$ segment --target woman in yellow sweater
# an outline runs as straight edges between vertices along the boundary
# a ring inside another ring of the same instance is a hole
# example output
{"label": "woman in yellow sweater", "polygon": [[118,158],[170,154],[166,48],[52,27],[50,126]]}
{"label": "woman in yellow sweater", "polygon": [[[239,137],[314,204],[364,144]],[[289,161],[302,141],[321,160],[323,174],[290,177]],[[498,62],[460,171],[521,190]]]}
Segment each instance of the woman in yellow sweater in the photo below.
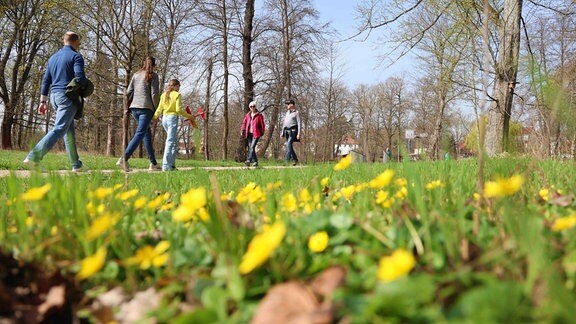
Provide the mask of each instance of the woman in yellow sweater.
{"label": "woman in yellow sweater", "polygon": [[180,88],[180,82],[176,79],[171,79],[166,90],[161,96],[159,105],[153,117],[154,121],[162,115],[162,124],[167,134],[163,159],[162,170],[165,171],[171,171],[176,170],[175,163],[176,155],[178,147],[178,136],[177,136],[179,116],[183,116],[187,118],[193,118],[193,116],[187,113],[182,109],[181,96],[179,92]]}

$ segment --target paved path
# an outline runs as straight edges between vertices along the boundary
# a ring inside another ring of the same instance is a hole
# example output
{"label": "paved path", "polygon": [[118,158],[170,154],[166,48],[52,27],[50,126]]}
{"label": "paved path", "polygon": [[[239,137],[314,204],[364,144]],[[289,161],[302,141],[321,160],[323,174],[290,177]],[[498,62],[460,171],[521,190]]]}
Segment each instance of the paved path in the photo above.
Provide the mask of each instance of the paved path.
{"label": "paved path", "polygon": [[[212,167],[179,167],[177,172],[191,170],[196,170],[200,169],[208,171],[229,170],[263,169],[273,169],[296,168],[301,168],[305,166],[299,165],[297,166],[263,166],[256,168],[252,167],[240,166],[224,166],[220,167],[216,166]],[[76,173],[68,170],[51,170],[42,172],[42,174],[48,175],[49,174],[58,174],[62,175],[77,174],[84,174],[93,173],[110,174],[116,172],[123,172],[117,168],[116,170],[91,170],[83,172]],[[18,177],[29,177],[32,172],[38,172],[33,170],[0,170],[0,177],[8,177],[12,172]],[[133,169],[126,174],[142,173],[140,172],[155,173],[162,173],[162,171],[153,171],[146,169]]]}

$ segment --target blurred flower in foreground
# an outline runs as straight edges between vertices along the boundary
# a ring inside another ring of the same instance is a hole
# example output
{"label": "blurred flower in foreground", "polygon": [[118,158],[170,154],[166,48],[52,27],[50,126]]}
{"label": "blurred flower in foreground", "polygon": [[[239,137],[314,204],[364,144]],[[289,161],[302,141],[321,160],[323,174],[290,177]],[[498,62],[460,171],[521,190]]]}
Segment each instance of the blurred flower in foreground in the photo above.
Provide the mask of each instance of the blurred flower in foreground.
{"label": "blurred flower in foreground", "polygon": [[295,197],[291,192],[287,192],[282,196],[280,204],[281,210],[289,213],[297,211],[298,207],[296,198]]}
{"label": "blurred flower in foreground", "polygon": [[21,195],[21,199],[24,201],[37,201],[42,199],[52,187],[53,186],[49,183],[42,186],[29,189],[29,190]]}
{"label": "blurred flower in foreground", "polygon": [[381,189],[385,187],[389,184],[390,184],[392,180],[394,175],[394,171],[389,169],[387,169],[369,182],[369,187],[376,189]]}
{"label": "blurred flower in foreground", "polygon": [[87,257],[81,261],[80,270],[77,274],[77,278],[80,280],[90,277],[99,271],[104,265],[106,257],[106,248],[103,246],[101,246],[94,255]]}
{"label": "blurred flower in foreground", "polygon": [[524,181],[523,177],[520,175],[515,175],[510,178],[497,178],[496,181],[489,181],[485,183],[484,190],[484,194],[486,198],[498,198],[508,196],[513,194],[519,191]]}
{"label": "blurred flower in foreground", "polygon": [[114,190],[115,189],[111,188],[100,187],[91,192],[89,192],[89,197],[94,197],[97,199],[102,199],[112,194]]}
{"label": "blurred flower in foreground", "polygon": [[348,155],[340,160],[333,168],[334,171],[340,171],[345,169],[349,167],[352,161],[352,157],[349,153]]}
{"label": "blurred flower in foreground", "polygon": [[378,277],[381,281],[385,282],[389,282],[397,279],[404,276],[410,272],[414,267],[416,262],[414,256],[408,251],[404,249],[398,249],[392,253],[392,255],[384,257],[380,260],[378,272]]}
{"label": "blurred flower in foreground", "polygon": [[169,256],[165,253],[169,248],[171,244],[167,241],[161,241],[154,247],[147,245],[139,249],[133,257],[127,259],[126,262],[127,265],[133,265],[138,264],[141,269],[145,270],[151,267],[151,266],[158,267],[165,265],[168,260]]}
{"label": "blurred flower in foreground", "polygon": [[91,225],[86,234],[86,240],[92,240],[99,237],[104,233],[110,228],[116,224],[121,217],[120,213],[112,213],[106,212],[108,213],[104,213],[93,221],[92,225]]}
{"label": "blurred flower in foreground", "polygon": [[380,205],[384,208],[390,208],[394,202],[394,197],[390,197],[389,193],[386,191],[381,190],[377,192],[375,202]]}
{"label": "blurred flower in foreground", "polygon": [[311,251],[319,253],[324,251],[328,245],[329,237],[326,231],[322,231],[316,233],[309,238],[308,242],[308,246]]}
{"label": "blurred flower in foreground", "polygon": [[138,194],[139,190],[137,189],[133,189],[131,190],[125,191],[117,194],[116,197],[118,199],[122,201],[124,201],[134,197]]}
{"label": "blurred flower in foreground", "polygon": [[444,186],[444,183],[440,180],[437,180],[430,182],[427,184],[426,185],[426,189],[428,190],[432,190],[436,188],[439,188]]}
{"label": "blurred flower in foreground", "polygon": [[540,189],[538,194],[542,200],[547,201],[549,200],[549,192],[548,188],[542,188],[544,189]]}
{"label": "blurred flower in foreground", "polygon": [[241,189],[236,198],[237,202],[241,204],[247,203],[252,204],[259,202],[264,202],[266,199],[265,193],[262,190],[260,186],[253,182],[249,182],[245,187]]}
{"label": "blurred flower in foreground", "polygon": [[166,193],[158,195],[158,196],[150,201],[147,206],[150,209],[154,210],[162,206],[170,197],[170,193],[166,192]]}
{"label": "blurred flower in foreground", "polygon": [[172,213],[172,217],[174,221],[183,222],[189,221],[194,217],[195,213],[206,205],[207,202],[206,191],[204,187],[190,189],[187,193],[186,193],[181,196],[181,203],[179,207]]}
{"label": "blurred flower in foreground", "polygon": [[275,249],[279,246],[286,232],[286,226],[282,221],[278,221],[258,235],[255,235],[249,244],[248,249],[242,258],[242,260],[239,266],[239,272],[242,274],[248,274],[267,260]]}
{"label": "blurred flower in foreground", "polygon": [[552,230],[555,231],[562,231],[573,227],[576,226],[576,213],[574,213],[569,216],[565,217],[557,218],[554,222],[552,226]]}

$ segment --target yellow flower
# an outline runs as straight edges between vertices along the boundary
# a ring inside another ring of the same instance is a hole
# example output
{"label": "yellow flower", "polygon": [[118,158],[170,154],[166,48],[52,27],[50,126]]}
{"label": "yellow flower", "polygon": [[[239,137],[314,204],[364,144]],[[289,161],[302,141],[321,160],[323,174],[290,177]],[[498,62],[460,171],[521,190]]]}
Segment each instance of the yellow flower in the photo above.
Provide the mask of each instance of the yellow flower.
{"label": "yellow flower", "polygon": [[137,211],[147,205],[147,201],[145,197],[141,197],[134,201],[134,207]]}
{"label": "yellow flower", "polygon": [[573,227],[576,226],[576,213],[566,217],[557,218],[554,222],[552,226],[552,230],[555,231],[562,231]]}
{"label": "yellow flower", "polygon": [[444,186],[444,183],[440,180],[436,180],[427,184],[426,187],[427,190],[432,190],[436,188],[439,188]]}
{"label": "yellow flower", "polygon": [[164,204],[169,198],[170,197],[170,193],[165,193],[160,195],[159,195],[148,203],[147,207],[150,209],[154,210],[158,208]]}
{"label": "yellow flower", "polygon": [[172,212],[172,219],[177,222],[185,222],[190,221],[194,216],[195,212],[196,211],[192,209],[185,205],[180,205],[177,209]]}
{"label": "yellow flower", "polygon": [[164,204],[164,205],[160,207],[159,211],[166,211],[171,210],[174,206],[174,202],[171,201]]}
{"label": "yellow flower", "polygon": [[280,202],[281,210],[287,212],[293,212],[297,211],[298,207],[296,199],[292,193],[285,193],[282,197]]}
{"label": "yellow flower", "polygon": [[198,211],[198,215],[201,221],[206,222],[210,219],[210,216],[206,209],[207,208],[200,208]]}
{"label": "yellow flower", "polygon": [[276,189],[281,188],[282,184],[282,181],[277,181],[273,183],[268,183],[266,186],[266,190],[268,191],[272,191]]}
{"label": "yellow flower", "polygon": [[384,257],[380,260],[378,272],[378,277],[381,281],[385,282],[389,282],[397,279],[404,276],[410,272],[414,267],[416,262],[414,256],[408,251],[404,249],[398,249],[392,253],[392,255]]}
{"label": "yellow flower", "polygon": [[377,192],[376,197],[376,203],[380,205],[384,208],[390,208],[394,202],[394,197],[389,197],[389,192],[381,190]]}
{"label": "yellow flower", "polygon": [[56,226],[52,226],[51,229],[51,234],[52,236],[56,236],[58,233],[58,227]]}
{"label": "yellow flower", "polygon": [[406,178],[399,178],[394,181],[394,182],[396,186],[402,187],[406,187],[408,183]]}
{"label": "yellow flower", "polygon": [[21,199],[24,201],[37,201],[42,199],[52,187],[53,186],[49,183],[42,186],[29,189],[29,190],[21,195]]}
{"label": "yellow flower", "polygon": [[228,201],[233,199],[234,193],[232,190],[231,192],[227,193],[221,194],[220,199],[222,201]]}
{"label": "yellow flower", "polygon": [[113,188],[105,188],[101,187],[89,193],[89,196],[94,197],[98,199],[102,199],[112,194],[114,190]]}
{"label": "yellow flower", "polygon": [[320,184],[323,187],[327,186],[329,182],[329,178],[327,177],[325,177],[321,179]]}
{"label": "yellow flower", "polygon": [[389,169],[387,169],[375,178],[369,182],[369,187],[372,188],[377,189],[381,189],[387,186],[391,182],[394,175],[394,171]]}
{"label": "yellow flower", "polygon": [[498,198],[507,196],[512,195],[518,191],[519,191],[524,181],[523,177],[520,175],[515,175],[510,178],[497,178],[496,181],[490,181],[485,183],[484,189],[484,193],[485,197],[490,198]]}
{"label": "yellow flower", "polygon": [[324,251],[328,245],[329,237],[326,231],[322,231],[316,233],[310,237],[308,241],[308,245],[309,249],[313,252],[319,253]]}
{"label": "yellow flower", "polygon": [[86,240],[92,240],[99,237],[106,232],[106,231],[117,223],[121,216],[119,213],[105,213],[100,216],[96,218],[89,229],[86,234]]}
{"label": "yellow flower", "polygon": [[355,185],[351,185],[340,189],[340,191],[339,191],[344,198],[349,201],[357,190],[356,186]]}
{"label": "yellow flower", "polygon": [[174,221],[185,222],[191,220],[195,215],[198,211],[206,206],[207,200],[205,188],[201,187],[202,188],[191,189],[186,193],[182,195],[181,200],[181,205],[173,212],[172,216]]}
{"label": "yellow flower", "polygon": [[122,201],[125,201],[136,196],[138,194],[139,190],[137,189],[133,189],[128,191],[122,192],[116,195],[116,198]]}
{"label": "yellow flower", "polygon": [[349,167],[352,161],[352,157],[349,153],[347,156],[342,158],[333,168],[334,171],[340,171],[345,169]]}
{"label": "yellow flower", "polygon": [[121,189],[124,185],[122,184],[118,184],[114,185],[113,190],[114,188],[114,191]]}
{"label": "yellow flower", "polygon": [[398,190],[395,195],[395,197],[399,199],[399,200],[403,200],[407,197],[408,193],[407,187],[404,186],[399,189]]}
{"label": "yellow flower", "polygon": [[80,280],[90,277],[96,273],[104,266],[106,258],[106,248],[101,246],[94,255],[87,257],[80,262],[80,270],[77,274],[77,278]]}
{"label": "yellow flower", "polygon": [[241,204],[247,203],[252,204],[265,201],[266,199],[265,195],[260,186],[253,182],[251,182],[241,189],[236,198],[237,202]]}
{"label": "yellow flower", "polygon": [[474,201],[479,201],[481,197],[479,196],[481,195],[475,192],[474,194],[473,192],[473,197]]}
{"label": "yellow flower", "polygon": [[279,246],[286,232],[286,226],[282,221],[278,221],[261,233],[256,235],[249,244],[248,249],[242,258],[242,260],[239,266],[239,272],[242,274],[248,274],[267,260],[275,249]]}
{"label": "yellow flower", "polygon": [[547,201],[549,200],[549,190],[546,188],[544,188],[539,190],[539,196],[540,196],[542,200]]}
{"label": "yellow flower", "polygon": [[30,216],[26,218],[25,222],[27,227],[31,228],[34,224],[34,218],[31,216]]}
{"label": "yellow flower", "polygon": [[141,269],[145,270],[151,267],[151,266],[158,267],[165,265],[168,260],[169,256],[165,253],[169,248],[171,244],[167,241],[161,241],[154,247],[147,245],[139,249],[133,257],[127,259],[126,262],[127,265],[133,265],[138,264]]}

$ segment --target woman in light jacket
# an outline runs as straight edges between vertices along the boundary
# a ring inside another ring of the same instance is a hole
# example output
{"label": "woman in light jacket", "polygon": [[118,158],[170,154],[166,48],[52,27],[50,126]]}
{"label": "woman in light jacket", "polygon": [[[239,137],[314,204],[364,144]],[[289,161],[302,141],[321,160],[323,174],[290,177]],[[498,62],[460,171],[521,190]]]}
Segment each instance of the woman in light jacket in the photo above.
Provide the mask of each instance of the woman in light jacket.
{"label": "woman in light jacket", "polygon": [[179,116],[183,116],[187,118],[193,118],[193,116],[187,113],[182,109],[181,96],[179,92],[180,88],[180,83],[176,78],[169,81],[167,89],[161,96],[159,105],[152,119],[157,119],[162,114],[162,125],[167,133],[162,168],[163,171],[171,171],[176,170],[175,162],[178,146],[178,136],[177,136]]}
{"label": "woman in light jacket", "polygon": [[246,138],[249,144],[249,152],[248,157],[245,163],[248,166],[258,166],[258,161],[256,151],[256,146],[259,140],[265,132],[265,124],[263,116],[258,110],[255,101],[249,103],[250,111],[246,114],[243,120],[241,128],[241,133],[244,138]]}
{"label": "woman in light jacket", "polygon": [[143,142],[150,161],[149,170],[159,170],[152,145],[152,139],[150,125],[155,110],[158,104],[159,90],[159,76],[154,72],[155,62],[155,57],[147,57],[141,69],[134,74],[128,87],[127,94],[130,104],[128,108],[138,125],[135,134],[128,144],[125,150],[124,155],[119,158],[116,165],[126,171],[130,171],[128,161],[141,142]]}

